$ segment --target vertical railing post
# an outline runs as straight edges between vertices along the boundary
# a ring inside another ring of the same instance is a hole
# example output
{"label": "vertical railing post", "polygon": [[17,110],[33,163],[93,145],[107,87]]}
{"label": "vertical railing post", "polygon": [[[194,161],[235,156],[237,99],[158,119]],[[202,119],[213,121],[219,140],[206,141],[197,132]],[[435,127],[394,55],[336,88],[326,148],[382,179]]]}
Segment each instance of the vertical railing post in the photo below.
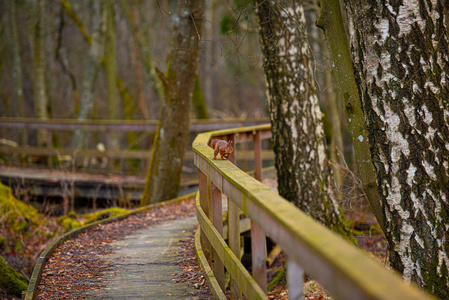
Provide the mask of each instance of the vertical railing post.
{"label": "vertical railing post", "polygon": [[251,244],[252,266],[252,273],[253,277],[258,284],[265,293],[267,293],[267,280],[266,259],[267,255],[266,244],[266,237],[263,231],[255,222],[251,220]]}
{"label": "vertical railing post", "polygon": [[[220,190],[212,183],[211,189],[212,195],[212,222],[217,231],[223,236],[223,227],[222,198],[222,194]],[[225,293],[225,283],[224,266],[218,255],[214,249],[213,254],[214,265],[213,263],[214,274],[223,292]]]}
{"label": "vertical railing post", "polygon": [[[236,257],[240,259],[240,230],[239,211],[239,207],[231,200],[233,199],[228,198],[228,235],[229,235],[228,239],[230,248],[236,256]],[[230,288],[231,292],[231,300],[236,299],[241,299],[241,293],[239,288],[237,284],[233,278],[231,278]]]}
{"label": "vertical railing post", "polygon": [[[210,218],[210,214],[209,213],[211,204],[210,203],[210,197],[208,185],[208,179],[206,175],[200,170],[199,171],[199,183],[200,201],[200,205],[205,214]],[[200,240],[203,251],[207,259],[210,260],[211,256],[211,245],[202,229],[200,235]]]}
{"label": "vertical railing post", "polygon": [[234,152],[232,153],[228,156],[228,160],[234,164],[236,163],[236,153],[235,134],[231,134],[230,136],[229,134],[227,140],[231,141],[234,149]]}
{"label": "vertical railing post", "polygon": [[[261,228],[253,221],[251,221],[251,240],[252,268],[253,276],[259,285],[266,294],[267,290],[267,282],[266,259],[267,254],[266,245],[266,238],[265,234]],[[262,181],[262,165],[261,152],[260,131],[256,131],[254,134],[254,150],[255,172],[255,178],[260,181]]]}
{"label": "vertical railing post", "polygon": [[[228,239],[230,248],[236,256],[236,257],[240,259],[240,222],[239,218],[240,212],[239,207],[231,200],[233,199],[228,198]],[[241,299],[242,295],[238,286],[235,280],[231,278],[230,286],[231,294],[231,300],[237,299]],[[232,143],[235,151],[228,156],[228,160],[234,164],[236,163],[236,151],[235,134],[232,134],[227,137]]]}
{"label": "vertical railing post", "polygon": [[52,131],[48,130],[47,129],[46,134],[47,142],[46,140],[48,152],[47,160],[47,164],[50,169],[53,168],[52,152]]}
{"label": "vertical railing post", "polygon": [[262,163],[261,152],[261,148],[260,131],[256,131],[254,135],[254,152],[255,172],[255,178],[260,181],[262,181]]}
{"label": "vertical railing post", "polygon": [[303,288],[304,278],[304,270],[294,261],[290,258],[287,258],[287,276],[289,296],[289,299],[294,300],[304,300]]}

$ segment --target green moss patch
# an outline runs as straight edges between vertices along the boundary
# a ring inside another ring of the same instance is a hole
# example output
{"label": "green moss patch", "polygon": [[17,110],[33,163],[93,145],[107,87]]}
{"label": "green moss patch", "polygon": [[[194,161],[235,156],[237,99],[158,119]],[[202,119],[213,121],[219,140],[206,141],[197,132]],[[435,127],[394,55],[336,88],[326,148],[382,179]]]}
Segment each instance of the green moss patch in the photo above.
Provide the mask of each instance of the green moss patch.
{"label": "green moss patch", "polygon": [[129,211],[128,209],[124,209],[117,207],[113,207],[111,208],[105,209],[100,211],[89,214],[88,214],[84,216],[85,220],[84,224],[88,224],[97,221],[109,218],[114,217],[128,213]]}
{"label": "green moss patch", "polygon": [[8,224],[8,227],[15,231],[23,232],[36,227],[39,224],[43,222],[43,218],[34,207],[23,202],[19,200],[14,197],[10,188],[4,185],[0,181],[0,214],[2,217],[2,223]]}

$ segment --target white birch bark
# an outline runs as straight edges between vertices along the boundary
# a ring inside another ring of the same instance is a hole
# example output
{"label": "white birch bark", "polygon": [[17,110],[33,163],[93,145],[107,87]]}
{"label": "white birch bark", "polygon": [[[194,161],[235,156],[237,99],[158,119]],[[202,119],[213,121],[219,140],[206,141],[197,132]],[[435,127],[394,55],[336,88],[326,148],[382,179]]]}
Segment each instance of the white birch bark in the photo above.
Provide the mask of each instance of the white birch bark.
{"label": "white birch bark", "polygon": [[330,226],[341,225],[342,215],[335,197],[327,187],[331,177],[330,169],[326,162],[326,144],[319,105],[314,80],[310,52],[306,35],[306,22],[303,8],[300,2],[294,1],[273,1],[257,1],[258,11],[260,22],[260,38],[262,50],[264,54],[264,67],[268,89],[268,105],[272,126],[275,161],[278,177],[278,188],[281,195],[323,223]]}
{"label": "white birch bark", "polygon": [[367,1],[347,1],[349,28],[356,79],[358,83],[365,117],[373,162],[376,170],[379,191],[382,196],[382,209],[385,216],[391,263],[393,267],[402,272],[405,279],[415,282],[440,297],[447,299],[449,295],[448,269],[449,265],[449,135],[449,76],[448,33],[442,2],[437,0],[425,1],[412,0],[379,2]]}

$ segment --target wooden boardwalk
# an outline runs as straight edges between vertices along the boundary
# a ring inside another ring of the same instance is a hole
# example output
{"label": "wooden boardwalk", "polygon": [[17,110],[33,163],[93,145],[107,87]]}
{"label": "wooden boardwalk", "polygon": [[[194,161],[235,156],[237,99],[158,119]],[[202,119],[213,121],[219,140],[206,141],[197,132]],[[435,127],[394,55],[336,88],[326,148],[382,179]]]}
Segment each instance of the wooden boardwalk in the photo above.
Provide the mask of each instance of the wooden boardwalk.
{"label": "wooden boardwalk", "polygon": [[100,221],[70,232],[60,237],[41,254],[34,270],[25,298],[26,300],[39,299],[213,299],[195,255],[193,236],[197,226],[194,199],[189,196],[135,210],[126,215]]}
{"label": "wooden boardwalk", "polygon": [[[145,178],[140,176],[124,175],[91,174],[44,169],[0,166],[0,180],[4,183],[10,186],[14,190],[22,189],[28,191],[31,196],[54,197],[63,197],[67,195],[71,196],[72,190],[76,198],[97,199],[116,199],[121,198],[133,202],[140,201],[145,182]],[[196,177],[184,177],[182,182],[180,195],[186,194],[192,191],[198,185]]]}
{"label": "wooden boardwalk", "polygon": [[121,240],[116,241],[111,244],[112,254],[101,257],[114,267],[114,271],[105,272],[102,277],[104,288],[86,292],[87,299],[200,299],[193,296],[197,290],[183,282],[176,282],[172,276],[180,271],[176,263],[177,259],[177,253],[180,249],[180,241],[186,238],[195,229],[196,217],[192,217],[178,219],[173,221],[155,225],[139,230]]}

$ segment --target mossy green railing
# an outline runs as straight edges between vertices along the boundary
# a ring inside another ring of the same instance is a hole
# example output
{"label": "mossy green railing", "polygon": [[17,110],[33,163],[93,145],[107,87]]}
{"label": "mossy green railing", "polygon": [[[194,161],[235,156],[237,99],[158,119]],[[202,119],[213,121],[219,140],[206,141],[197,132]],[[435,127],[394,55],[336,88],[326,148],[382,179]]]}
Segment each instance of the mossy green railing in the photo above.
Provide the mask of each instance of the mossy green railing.
{"label": "mossy green railing", "polygon": [[[256,166],[256,178],[261,180],[261,165],[260,150],[261,140],[271,138],[270,125],[223,130],[199,134],[193,143],[194,161],[199,170],[200,192],[197,198],[197,216],[201,231],[198,247],[207,259],[201,261],[205,268],[214,272],[207,272],[215,298],[224,299],[224,267],[231,275],[231,291],[235,300],[243,293],[247,299],[266,299],[266,235],[276,242],[287,255],[287,279],[290,299],[303,299],[303,286],[304,271],[315,279],[336,299],[429,299],[430,297],[419,289],[404,282],[399,275],[389,270],[311,218],[266,186],[241,170],[232,163],[238,155],[238,150],[226,160],[213,159],[213,150],[208,145],[213,137],[231,140],[236,144],[253,141]],[[240,262],[240,241],[239,218],[240,210],[251,219],[251,245],[253,265],[251,275]],[[222,194],[227,195],[228,203],[227,221],[228,225],[228,237],[223,237],[223,223]]]}

